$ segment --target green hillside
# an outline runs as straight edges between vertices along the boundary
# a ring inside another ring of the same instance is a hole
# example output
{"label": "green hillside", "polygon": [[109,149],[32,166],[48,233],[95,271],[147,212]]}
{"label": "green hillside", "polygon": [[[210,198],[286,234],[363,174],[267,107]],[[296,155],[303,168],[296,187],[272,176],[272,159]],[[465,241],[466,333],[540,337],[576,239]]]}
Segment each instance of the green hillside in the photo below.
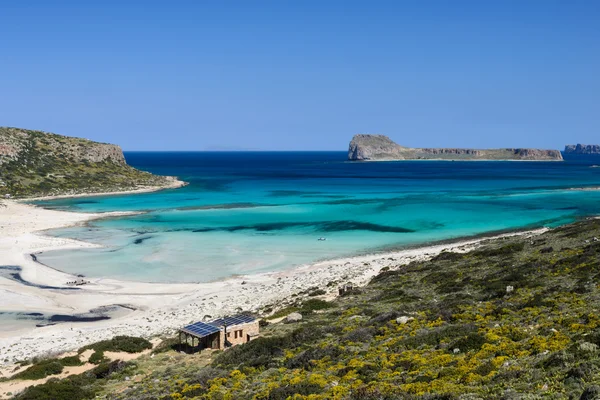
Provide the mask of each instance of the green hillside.
{"label": "green hillside", "polygon": [[115,145],[99,143],[83,139],[64,136],[38,131],[0,127],[0,196],[9,195],[16,198],[23,197],[118,191],[134,189],[144,186],[164,186],[172,182],[171,178],[151,174],[128,166],[125,162],[121,149]]}

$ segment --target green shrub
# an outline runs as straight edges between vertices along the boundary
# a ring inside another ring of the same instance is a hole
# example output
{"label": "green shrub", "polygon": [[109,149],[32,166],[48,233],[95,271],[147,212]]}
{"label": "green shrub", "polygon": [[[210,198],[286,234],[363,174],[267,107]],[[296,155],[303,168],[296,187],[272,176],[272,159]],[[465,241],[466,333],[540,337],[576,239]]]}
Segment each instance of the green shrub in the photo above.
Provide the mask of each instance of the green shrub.
{"label": "green shrub", "polygon": [[565,378],[571,378],[581,380],[588,379],[593,374],[595,369],[593,364],[587,363],[580,363],[567,371]]}
{"label": "green shrub", "polygon": [[112,344],[115,350],[107,349],[110,351],[120,351],[130,353],[138,353],[148,349],[152,349],[152,344],[147,340],[143,338],[136,337],[122,336],[117,336],[111,340]]}
{"label": "green shrub", "polygon": [[323,390],[319,385],[315,384],[311,384],[306,382],[303,382],[298,384],[286,386],[279,387],[272,390],[269,394],[268,399],[271,400],[286,400],[291,398],[296,395],[307,396],[313,394],[317,394],[322,392]]}
{"label": "green shrub", "polygon": [[218,378],[222,378],[228,376],[229,372],[218,368],[208,367],[204,367],[197,372],[188,382],[191,385],[196,384],[200,384],[206,387],[211,380]]}
{"label": "green shrub", "polygon": [[525,308],[531,308],[546,307],[551,306],[554,304],[543,295],[539,293],[532,298],[526,302],[520,307]]}
{"label": "green shrub", "polygon": [[[422,346],[427,346],[434,347],[439,346],[440,342],[445,341],[463,336],[471,336],[477,329],[476,325],[464,324],[462,325],[449,325],[442,327],[414,336],[409,337],[402,341],[401,344],[408,349],[416,349]],[[460,348],[461,351],[467,351],[466,349]],[[458,346],[451,346],[450,350]]]}
{"label": "green shrub", "polygon": [[431,260],[434,261],[457,261],[463,259],[464,255],[465,254],[444,250],[438,255]]}
{"label": "green shrub", "polygon": [[370,341],[374,336],[376,332],[376,329],[371,327],[360,327],[350,332],[343,337],[342,340],[352,342],[365,343]]}
{"label": "green shrub", "polygon": [[300,311],[301,310],[297,307],[291,306],[279,310],[269,317],[267,318],[272,319],[281,318],[286,316],[290,314],[291,313]]}
{"label": "green shrub", "polygon": [[336,359],[343,352],[335,346],[328,346],[326,347],[316,347],[305,351],[286,361],[285,366],[291,369],[301,368],[307,370],[311,370],[313,365],[312,361],[320,360],[325,357],[329,357],[332,359]]}
{"label": "green shrub", "polygon": [[236,346],[218,355],[214,363],[215,366],[228,367],[249,366],[256,367],[263,366],[267,367],[276,365],[275,359],[283,356],[283,349],[289,342],[286,337],[260,337],[250,342]]}
{"label": "green shrub", "polygon": [[453,343],[450,347],[451,350],[458,348],[462,352],[466,352],[474,350],[479,350],[483,345],[486,342],[485,337],[477,333],[471,333],[465,337],[459,339]]}
{"label": "green shrub", "polygon": [[89,387],[91,382],[79,376],[66,378],[62,380],[52,379],[43,384],[30,387],[16,397],[17,400],[78,400],[93,399],[95,396],[94,390]]}
{"label": "green shrub", "polygon": [[580,398],[580,400],[596,400],[600,398],[600,386],[596,385],[592,385],[592,386],[587,387],[582,394]]}
{"label": "green shrub", "polygon": [[58,360],[63,366],[79,366],[83,364],[79,357],[80,356],[72,356],[68,357],[65,357]]}
{"label": "green shrub", "polygon": [[419,298],[408,293],[399,285],[394,285],[396,286],[391,286],[380,292],[381,293],[373,298],[373,301],[383,301],[406,302],[410,302],[414,301],[419,300]]}
{"label": "green shrub", "polygon": [[115,373],[119,372],[123,370],[129,366],[129,363],[118,360],[108,363],[102,363],[90,371],[89,374],[94,376],[97,379],[103,379],[108,377]]}
{"label": "green shrub", "polygon": [[78,349],[80,354],[89,349],[102,352],[109,351],[117,352],[138,353],[144,350],[152,348],[152,344],[147,340],[143,338],[126,336],[117,336],[112,339],[101,341]]}
{"label": "green shrub", "polygon": [[106,360],[105,355],[104,357],[104,352],[99,350],[97,350],[89,357],[88,361],[93,364],[99,364]]}
{"label": "green shrub", "polygon": [[25,370],[20,372],[13,376],[14,379],[33,380],[41,379],[53,375],[60,374],[63,370],[63,365],[58,361],[60,360],[52,359],[50,360],[45,360],[32,365]]}
{"label": "green shrub", "polygon": [[387,282],[391,282],[396,280],[398,276],[402,275],[403,272],[402,272],[398,270],[388,270],[384,271],[382,270],[379,274],[372,278],[369,284],[383,283]]}
{"label": "green shrub", "polygon": [[309,299],[302,304],[301,312],[309,312],[331,308],[333,305],[330,303],[326,301],[318,299]]}
{"label": "green shrub", "polygon": [[482,257],[486,257],[507,256],[512,254],[523,250],[525,246],[524,242],[520,241],[520,242],[511,243],[500,247],[492,248],[486,248],[478,250],[471,252],[471,256]]}

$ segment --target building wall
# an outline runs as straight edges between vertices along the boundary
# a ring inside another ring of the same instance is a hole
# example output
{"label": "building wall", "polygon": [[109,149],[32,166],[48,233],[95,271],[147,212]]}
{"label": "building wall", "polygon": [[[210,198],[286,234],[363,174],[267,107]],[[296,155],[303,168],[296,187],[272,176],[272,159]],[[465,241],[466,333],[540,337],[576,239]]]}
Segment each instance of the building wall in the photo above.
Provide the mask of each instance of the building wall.
{"label": "building wall", "polygon": [[[248,335],[255,337],[259,332],[259,321],[255,321],[249,323],[232,326],[227,327],[227,339],[233,346],[244,343],[248,342]],[[220,348],[225,348],[225,339],[222,329],[220,337]]]}

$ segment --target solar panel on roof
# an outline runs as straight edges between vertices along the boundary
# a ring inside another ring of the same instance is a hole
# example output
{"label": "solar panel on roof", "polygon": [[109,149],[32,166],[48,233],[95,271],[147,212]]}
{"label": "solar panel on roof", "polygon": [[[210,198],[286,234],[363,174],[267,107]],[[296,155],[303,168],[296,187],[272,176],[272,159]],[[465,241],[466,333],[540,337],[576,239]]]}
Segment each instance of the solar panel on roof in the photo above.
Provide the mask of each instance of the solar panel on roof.
{"label": "solar panel on roof", "polygon": [[180,330],[199,337],[204,337],[220,331],[222,326],[231,326],[243,324],[255,321],[255,318],[247,315],[236,315],[215,320],[207,323],[201,322],[197,322],[193,324],[186,326]]}
{"label": "solar panel on roof", "polygon": [[255,321],[255,318],[247,315],[238,315],[226,317],[209,322],[210,325],[217,327],[224,326],[224,325],[229,326],[238,325]]}
{"label": "solar panel on roof", "polygon": [[203,322],[197,322],[193,324],[188,325],[181,329],[181,330],[186,332],[200,337],[204,337],[209,335],[220,331],[220,329],[216,327]]}

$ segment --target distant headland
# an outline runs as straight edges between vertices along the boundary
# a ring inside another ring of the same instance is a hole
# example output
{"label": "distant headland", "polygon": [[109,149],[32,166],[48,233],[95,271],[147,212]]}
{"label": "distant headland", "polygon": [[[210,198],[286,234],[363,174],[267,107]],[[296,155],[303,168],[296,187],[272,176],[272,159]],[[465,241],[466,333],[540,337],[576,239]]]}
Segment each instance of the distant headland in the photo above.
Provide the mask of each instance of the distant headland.
{"label": "distant headland", "polygon": [[578,144],[574,145],[566,145],[565,148],[564,152],[567,154],[600,154],[600,145],[591,145]]}
{"label": "distant headland", "polygon": [[448,148],[409,148],[397,144],[388,137],[383,135],[357,134],[352,139],[349,146],[348,159],[354,161],[375,161],[398,160],[504,160],[527,161],[563,161],[560,150],[548,150],[517,148],[495,149],[470,149]]}
{"label": "distant headland", "polygon": [[7,127],[0,127],[0,195],[4,198],[30,198],[36,196],[67,196],[132,191],[151,191],[163,188],[178,187],[185,184],[174,177],[154,175],[148,172],[138,170],[128,165],[119,146],[39,131]]}

